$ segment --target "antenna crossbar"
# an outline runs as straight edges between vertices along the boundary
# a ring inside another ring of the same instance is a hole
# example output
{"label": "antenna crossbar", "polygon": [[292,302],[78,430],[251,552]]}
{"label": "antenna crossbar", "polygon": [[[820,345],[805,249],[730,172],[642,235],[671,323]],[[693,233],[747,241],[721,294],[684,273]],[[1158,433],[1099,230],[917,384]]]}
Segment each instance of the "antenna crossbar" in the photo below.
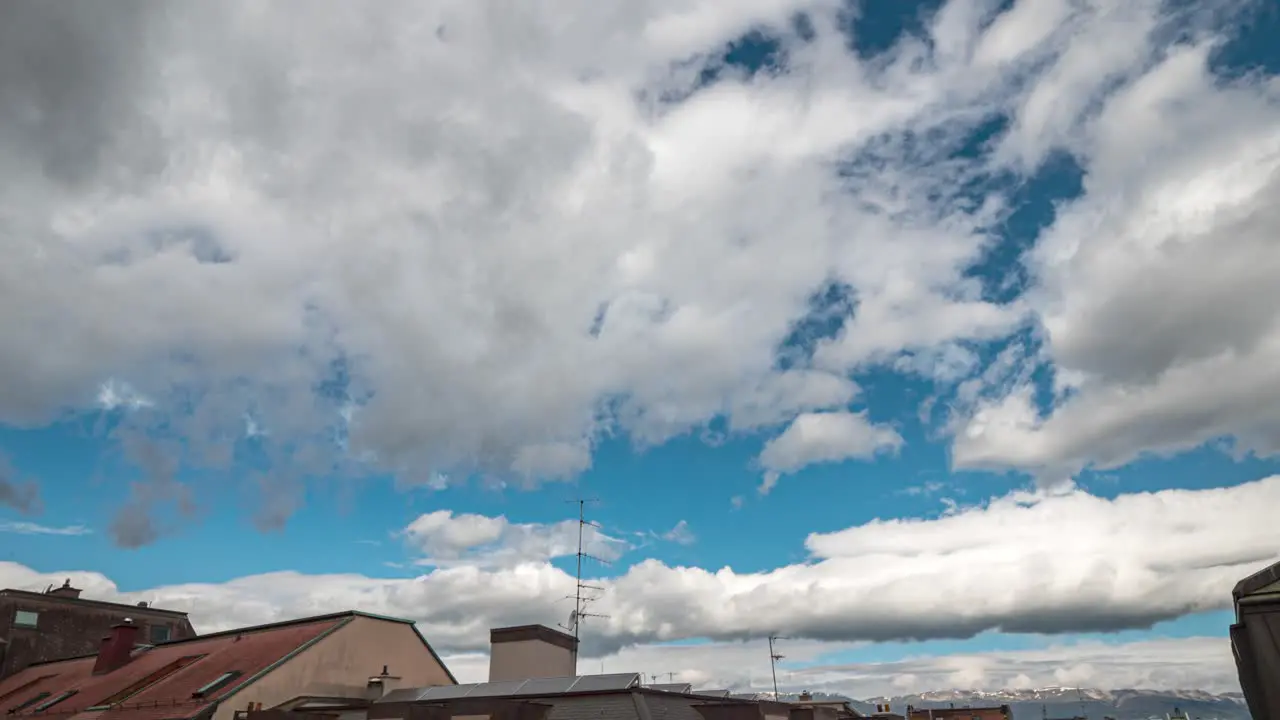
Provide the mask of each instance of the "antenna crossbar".
{"label": "antenna crossbar", "polygon": [[[581,620],[588,617],[603,618],[609,617],[603,614],[584,612],[586,605],[599,599],[598,597],[583,593],[586,591],[602,592],[604,587],[583,583],[582,569],[584,558],[608,566],[609,562],[584,551],[585,528],[589,526],[597,530],[602,529],[598,523],[585,519],[585,504],[600,502],[595,498],[580,498],[567,501],[578,505],[578,545],[576,555],[575,593],[566,597],[574,599],[574,609],[571,611],[568,624],[559,625],[564,629],[572,632],[575,641],[579,640]],[[575,673],[576,671],[576,652],[575,654]]]}

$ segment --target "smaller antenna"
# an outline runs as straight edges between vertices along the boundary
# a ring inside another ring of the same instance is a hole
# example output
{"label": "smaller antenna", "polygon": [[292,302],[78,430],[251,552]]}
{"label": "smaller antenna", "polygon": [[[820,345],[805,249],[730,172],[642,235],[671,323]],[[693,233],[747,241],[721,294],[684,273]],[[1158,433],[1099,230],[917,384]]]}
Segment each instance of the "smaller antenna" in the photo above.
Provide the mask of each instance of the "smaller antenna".
{"label": "smaller antenna", "polygon": [[776,672],[776,663],[786,657],[780,654],[775,651],[774,644],[775,640],[779,639],[777,636],[771,635],[768,638],[768,642],[771,664],[771,672],[772,676],[774,700],[777,701],[779,697]]}

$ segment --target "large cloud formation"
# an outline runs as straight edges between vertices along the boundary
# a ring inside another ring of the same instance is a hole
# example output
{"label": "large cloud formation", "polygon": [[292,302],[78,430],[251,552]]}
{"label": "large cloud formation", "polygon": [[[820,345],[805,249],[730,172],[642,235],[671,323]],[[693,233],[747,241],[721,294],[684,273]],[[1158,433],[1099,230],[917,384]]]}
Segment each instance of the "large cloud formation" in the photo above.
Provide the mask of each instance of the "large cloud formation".
{"label": "large cloud formation", "polygon": [[[974,506],[957,508],[933,519],[879,520],[838,532],[808,536],[806,562],[755,573],[668,566],[652,559],[635,562],[620,575],[589,581],[603,588],[592,610],[609,616],[586,625],[584,653],[595,656],[649,643],[695,637],[737,642],[773,633],[799,640],[856,642],[970,637],[986,631],[1051,634],[1143,628],[1187,614],[1229,608],[1232,584],[1276,557],[1280,531],[1270,513],[1280,502],[1280,475],[1231,488],[1132,494],[1105,499],[1080,490],[1021,492]],[[375,578],[359,575],[311,575],[283,572],[244,577],[220,584],[185,584],[122,592],[102,574],[64,571],[42,574],[12,563],[0,563],[0,586],[41,587],[68,577],[94,597],[153,601],[162,606],[188,610],[201,630],[213,630],[349,608],[414,619],[434,644],[451,653],[484,650],[489,628],[509,624],[564,621],[570,607],[561,601],[573,578],[549,562],[577,549],[555,541],[559,526],[518,525],[499,517],[424,515],[403,533],[410,549],[434,557],[482,548],[495,561],[446,564],[415,578]],[[617,541],[600,538],[594,541],[615,548]]]}
{"label": "large cloud formation", "polygon": [[[866,663],[831,662],[828,657],[861,649],[854,644],[788,640],[777,645],[786,656],[777,672],[780,692],[829,692],[856,698],[890,697],[939,688],[982,691],[1017,690],[1052,687],[1082,687],[1106,690],[1137,688],[1172,689],[1198,689],[1208,692],[1239,692],[1239,687],[1229,642],[1221,638],[1198,637],[1118,643],[1047,643],[1040,649],[993,652],[960,652],[930,657],[913,656],[899,661]],[[772,691],[768,646],[764,640],[741,643],[673,644],[632,647],[604,657],[582,660],[584,672],[644,672],[646,681],[691,683],[700,688],[733,688]],[[460,682],[478,682],[487,679],[488,656],[480,652],[446,656],[445,660]]]}
{"label": "large cloud formation", "polygon": [[[1257,76],[1217,83],[1208,62],[1234,15],[1172,8],[1153,0],[949,1],[914,35],[879,53],[850,49],[850,7],[834,0],[573,3],[553,13],[489,1],[328,3],[306,14],[253,2],[112,3],[15,1],[0,8],[0,293],[0,423],[35,426],[102,403],[127,413],[109,424],[127,455],[149,473],[116,523],[117,541],[140,545],[161,533],[148,516],[159,503],[188,503],[172,472],[184,464],[224,466],[239,452],[265,455],[273,471],[256,478],[260,526],[278,526],[298,505],[303,476],[352,469],[393,471],[404,484],[480,473],[528,483],[571,476],[591,465],[594,441],[607,432],[654,444],[720,417],[735,431],[778,428],[825,411],[843,412],[860,394],[849,374],[878,363],[950,383],[973,370],[973,342],[998,341],[1029,322],[1042,329],[1043,346],[955,407],[956,463],[1064,473],[1231,434],[1245,448],[1267,453],[1276,446],[1276,308],[1274,235],[1280,119],[1275,81]],[[1031,285],[1007,300],[971,272],[1000,241],[1010,179],[1025,179],[1065,151],[1087,172],[1084,195],[1066,206],[1026,261]],[[806,460],[857,456],[893,443],[893,429],[861,426],[801,452],[785,433],[761,464],[768,484]],[[795,335],[831,287],[850,299],[831,319],[840,332],[821,340]],[[774,52],[767,73],[724,64],[724,48],[749,32]],[[1043,418],[1024,380],[1035,362],[1054,365],[1060,398]],[[1248,3],[1220,0],[1200,10],[1238,10]],[[987,144],[977,143],[1000,117],[1009,121]]]}

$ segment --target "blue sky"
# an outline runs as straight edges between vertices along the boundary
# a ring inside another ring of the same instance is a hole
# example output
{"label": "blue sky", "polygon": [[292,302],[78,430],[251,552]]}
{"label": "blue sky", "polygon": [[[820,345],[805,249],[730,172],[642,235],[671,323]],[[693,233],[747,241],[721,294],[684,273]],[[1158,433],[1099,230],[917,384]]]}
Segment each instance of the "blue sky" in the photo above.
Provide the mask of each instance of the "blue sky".
{"label": "blue sky", "polygon": [[[607,588],[583,633],[594,658],[714,684],[756,684],[764,635],[786,635],[788,680],[863,695],[947,685],[1191,685],[1223,691],[1235,682],[1225,637],[1231,581],[1276,558],[1277,534],[1258,508],[1280,497],[1275,366],[1280,300],[1273,287],[1280,107],[1280,13],[1274,3],[880,3],[773,0],[744,7],[647,3],[632,16],[597,12],[565,26],[531,14],[498,20],[486,6],[397,6],[398,27],[315,19],[314,37],[344,37],[341,49],[298,41],[285,18],[268,14],[247,34],[234,7],[155,21],[127,11],[97,10],[66,20],[92,47],[59,73],[1,89],[58,121],[0,131],[0,140],[25,148],[0,203],[25,207],[6,230],[0,361],[0,584],[38,587],[70,574],[93,595],[163,601],[211,629],[346,606],[411,617],[469,672],[491,624],[563,619],[572,569],[573,497],[593,497],[591,550],[612,560],[588,569]],[[146,31],[177,56],[172,77],[154,73],[130,36]],[[1100,658],[1132,660],[1120,677],[1089,670]],[[1047,651],[1063,659],[1055,675],[1022,658]],[[217,43],[244,51],[229,71],[215,64]],[[706,653],[689,660],[671,642]]]}

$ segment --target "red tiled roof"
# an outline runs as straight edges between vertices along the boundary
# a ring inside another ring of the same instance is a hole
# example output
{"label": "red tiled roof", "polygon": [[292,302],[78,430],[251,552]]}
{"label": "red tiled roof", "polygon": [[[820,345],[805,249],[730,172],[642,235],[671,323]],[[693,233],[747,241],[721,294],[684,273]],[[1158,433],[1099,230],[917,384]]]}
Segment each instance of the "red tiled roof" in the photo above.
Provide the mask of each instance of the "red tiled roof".
{"label": "red tiled roof", "polygon": [[[114,671],[100,676],[91,675],[96,658],[92,656],[34,665],[0,682],[0,717],[40,693],[48,691],[50,700],[69,690],[77,690],[75,695],[43,712],[33,711],[42,703],[35,703],[10,717],[68,718],[79,713],[78,720],[121,718],[126,715],[132,720],[160,720],[191,717],[234,690],[288,655],[349,621],[354,613],[342,613],[192,638],[136,651],[130,663]],[[204,655],[200,659],[155,682],[106,711],[86,711],[180,659],[192,655]],[[205,698],[192,698],[191,694],[231,671],[238,671],[240,675]],[[8,693],[38,678],[39,682],[8,697]]]}

